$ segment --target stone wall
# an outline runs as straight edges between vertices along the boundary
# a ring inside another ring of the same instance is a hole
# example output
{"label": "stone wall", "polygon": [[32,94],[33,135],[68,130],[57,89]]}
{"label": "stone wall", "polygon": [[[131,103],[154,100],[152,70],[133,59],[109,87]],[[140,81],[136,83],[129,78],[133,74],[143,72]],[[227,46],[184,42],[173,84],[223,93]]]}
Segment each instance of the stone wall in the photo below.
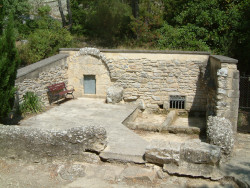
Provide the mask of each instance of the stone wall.
{"label": "stone wall", "polygon": [[[82,80],[84,74],[95,74],[97,79],[97,94],[106,96],[106,90],[111,84],[125,88],[124,89],[124,101],[127,102],[135,101],[138,99],[143,99],[149,109],[154,109],[159,108],[159,105],[163,105],[167,110],[169,107],[169,95],[180,95],[186,97],[186,102],[185,109],[187,110],[206,111],[206,91],[201,80],[202,70],[206,68],[209,56],[208,53],[190,52],[162,51],[130,51],[108,50],[103,50],[99,51],[94,49],[81,49],[80,53],[78,49],[61,49],[62,54],[66,53],[69,54],[68,64],[69,66],[69,83],[75,86],[77,96],[84,96]],[[107,77],[109,75],[111,83]],[[98,86],[98,82],[102,83]]]}
{"label": "stone wall", "polygon": [[210,55],[209,68],[208,94],[207,116],[211,115],[225,118],[230,120],[232,124],[234,132],[237,132],[238,109],[239,107],[239,72],[237,69],[237,60],[223,56],[215,55],[211,56]]}
{"label": "stone wall", "polygon": [[27,66],[18,70],[16,82],[16,86],[18,89],[17,94],[18,92],[18,97],[20,102],[22,102],[24,94],[29,91],[34,92],[39,96],[44,104],[47,105],[49,104],[47,92],[47,86],[57,83],[62,82],[68,83],[68,77],[67,70],[68,68],[67,63],[67,59],[68,55],[64,54],[60,54],[38,62],[34,64]]}
{"label": "stone wall", "polygon": [[[140,51],[118,50],[100,50],[93,48],[84,48],[82,49],[61,49],[60,54],[57,55],[18,70],[16,84],[18,90],[20,101],[22,101],[22,96],[28,91],[32,91],[38,94],[46,105],[48,105],[47,90],[47,86],[55,83],[62,82],[75,86],[75,97],[83,97],[87,96],[94,97],[106,97],[108,88],[112,85],[122,87],[123,89],[123,98],[125,102],[132,102],[139,99],[150,109],[157,109],[162,106],[167,109],[169,108],[169,97],[172,95],[178,95],[185,96],[185,109],[189,111],[206,111],[208,116],[212,115],[229,119],[233,126],[235,132],[237,123],[239,96],[239,72],[236,65],[237,61],[233,59],[222,56],[211,56],[207,53],[199,52],[159,51]],[[95,75],[96,79],[96,94],[84,94],[84,75]]]}

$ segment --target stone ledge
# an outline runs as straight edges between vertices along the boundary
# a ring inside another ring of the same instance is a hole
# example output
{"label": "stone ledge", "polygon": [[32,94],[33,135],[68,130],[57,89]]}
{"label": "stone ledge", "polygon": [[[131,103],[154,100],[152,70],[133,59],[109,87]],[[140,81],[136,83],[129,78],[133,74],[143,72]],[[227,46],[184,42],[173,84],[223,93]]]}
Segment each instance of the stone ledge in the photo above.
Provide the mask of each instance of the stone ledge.
{"label": "stone ledge", "polygon": [[220,55],[210,55],[210,58],[213,58],[221,62],[221,63],[225,63],[236,64],[238,63],[238,60],[228,57]]}
{"label": "stone ledge", "polygon": [[[100,52],[104,52],[117,53],[146,53],[163,54],[189,54],[206,55],[210,55],[210,52],[198,51],[185,51],[169,50],[129,50],[123,49],[125,50],[119,49],[100,49]],[[63,51],[78,51],[81,49],[79,48],[61,48],[58,50]]]}
{"label": "stone ledge", "polygon": [[68,57],[70,55],[66,54],[58,54],[56,55],[55,55],[51,57],[45,59],[35,63],[22,68],[18,69],[17,74],[17,79],[30,73],[38,69],[46,66],[55,62],[63,59]]}
{"label": "stone ledge", "polygon": [[51,130],[34,128],[28,127],[12,126],[8,126],[0,125],[0,157],[16,159],[22,159],[30,161],[50,160],[61,159],[71,159],[72,157],[80,159],[86,157],[85,152],[91,151],[95,153],[98,153],[105,149],[107,145],[107,136],[106,131],[104,128],[97,126],[80,126],[65,130]]}

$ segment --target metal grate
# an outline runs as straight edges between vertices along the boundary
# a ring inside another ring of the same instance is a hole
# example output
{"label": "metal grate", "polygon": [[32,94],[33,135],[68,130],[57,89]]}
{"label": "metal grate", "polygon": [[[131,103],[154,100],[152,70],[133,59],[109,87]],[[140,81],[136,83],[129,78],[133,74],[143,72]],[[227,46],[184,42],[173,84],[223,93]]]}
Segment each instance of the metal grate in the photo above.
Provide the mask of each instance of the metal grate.
{"label": "metal grate", "polygon": [[174,95],[170,96],[170,108],[175,109],[185,109],[185,96],[180,96],[176,95],[172,96]]}
{"label": "metal grate", "polygon": [[250,76],[246,76],[248,77],[240,77],[240,100],[239,104],[240,108],[244,109],[245,108],[250,109]]}

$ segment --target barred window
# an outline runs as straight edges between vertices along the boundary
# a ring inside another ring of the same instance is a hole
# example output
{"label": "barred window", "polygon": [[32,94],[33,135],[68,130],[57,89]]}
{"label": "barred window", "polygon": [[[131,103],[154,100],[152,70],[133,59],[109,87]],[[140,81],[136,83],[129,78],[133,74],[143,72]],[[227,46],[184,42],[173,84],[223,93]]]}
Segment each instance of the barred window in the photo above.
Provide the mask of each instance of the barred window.
{"label": "barred window", "polygon": [[170,95],[170,108],[175,109],[185,109],[185,96],[172,95],[171,97]]}

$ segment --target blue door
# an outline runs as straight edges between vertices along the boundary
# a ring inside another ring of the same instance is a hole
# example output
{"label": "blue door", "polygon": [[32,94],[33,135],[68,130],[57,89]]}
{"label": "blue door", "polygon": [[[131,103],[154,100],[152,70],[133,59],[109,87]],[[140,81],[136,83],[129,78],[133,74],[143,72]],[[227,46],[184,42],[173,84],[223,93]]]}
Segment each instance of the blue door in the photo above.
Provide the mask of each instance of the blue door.
{"label": "blue door", "polygon": [[96,94],[96,80],[95,75],[84,75],[84,94]]}

